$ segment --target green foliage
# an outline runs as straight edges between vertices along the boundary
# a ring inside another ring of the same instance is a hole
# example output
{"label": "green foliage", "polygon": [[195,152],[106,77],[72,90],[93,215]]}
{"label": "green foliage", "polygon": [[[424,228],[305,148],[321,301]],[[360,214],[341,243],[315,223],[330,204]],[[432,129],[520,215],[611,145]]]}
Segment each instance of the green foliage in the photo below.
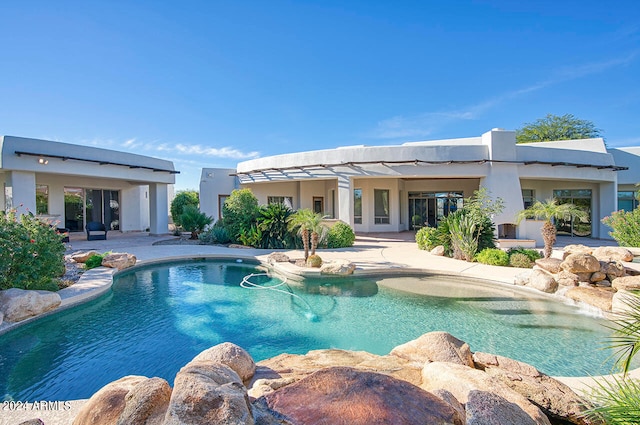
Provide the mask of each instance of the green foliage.
{"label": "green foliage", "polygon": [[189,205],[196,207],[199,207],[199,196],[197,191],[189,190],[177,192],[177,194],[171,203],[170,210],[174,223],[178,226],[182,226],[181,219],[185,207]]}
{"label": "green foliage", "polygon": [[101,265],[105,254],[95,254],[91,256],[85,261],[84,265],[86,269],[91,269],[102,266]]}
{"label": "green foliage", "polygon": [[315,254],[315,250],[325,238],[328,230],[326,225],[323,221],[325,217],[321,213],[316,213],[309,209],[300,209],[293,214],[289,219],[288,227],[292,231],[297,231],[298,235],[302,238],[304,248],[305,260],[309,255],[309,247],[311,250],[311,255]]}
{"label": "green foliage", "polygon": [[534,263],[526,254],[519,252],[508,255],[508,263],[511,267],[526,268],[533,268]]}
{"label": "green foliage", "polygon": [[257,247],[259,246],[262,240],[262,231],[255,225],[253,225],[247,229],[243,229],[240,234],[238,238],[241,244],[246,246]]}
{"label": "green foliage", "polygon": [[53,280],[65,273],[64,257],[65,247],[61,240],[63,236],[58,234],[54,227],[37,219],[30,213],[19,216],[14,209],[7,212],[0,212],[0,290],[9,288],[57,290],[57,285]]}
{"label": "green foliage", "polygon": [[585,120],[581,120],[570,114],[559,116],[551,114],[547,114],[545,118],[539,119],[533,123],[527,123],[521,128],[516,130],[516,143],[533,143],[538,142],[568,140],[592,138],[600,137],[602,131],[596,128],[592,121]]}
{"label": "green foliage", "polygon": [[256,226],[256,219],[259,212],[258,201],[250,189],[234,190],[226,200],[223,207],[223,224],[232,242],[237,243],[242,242],[240,236],[244,233],[246,237],[252,226]]}
{"label": "green foliage", "polygon": [[204,244],[226,244],[230,242],[230,239],[226,229],[222,226],[222,221],[217,221],[212,227],[205,231],[199,234],[198,237]]}
{"label": "green foliage", "polygon": [[288,230],[288,222],[293,212],[289,207],[283,204],[276,203],[261,207],[259,213],[257,220],[257,226],[261,233],[261,239],[257,247],[265,249],[274,249],[291,248],[295,246],[293,234]]}
{"label": "green foliage", "polygon": [[532,249],[528,249],[521,247],[513,247],[515,248],[511,248],[506,252],[508,253],[510,257],[516,254],[522,254],[524,255],[533,263],[538,259],[542,258],[542,256],[538,250]]}
{"label": "green foliage", "polygon": [[309,267],[313,267],[318,268],[322,265],[323,261],[319,255],[313,254],[314,255],[310,255],[307,259],[306,264]]}
{"label": "green foliage", "polygon": [[207,226],[213,222],[213,218],[199,211],[198,207],[191,205],[185,205],[182,213],[180,216],[180,221],[182,226],[186,231],[191,232],[191,239],[198,239],[198,233],[202,232]]}
{"label": "green foliage", "polygon": [[437,228],[431,227],[423,227],[417,231],[415,237],[418,248],[422,250],[431,250],[439,245],[439,239],[440,233]]}
{"label": "green foliage", "polygon": [[339,221],[332,226],[329,230],[327,236],[327,247],[332,249],[337,248],[352,247],[355,241],[355,234],[352,228],[344,222]]}
{"label": "green foliage", "polygon": [[457,259],[462,259],[468,261],[472,261],[475,255],[478,251],[478,242],[476,235],[478,234],[477,223],[471,215],[462,210],[460,210],[447,216],[451,238],[451,243],[453,250],[453,257]]}
{"label": "green foliage", "polygon": [[497,266],[505,266],[509,265],[509,255],[504,251],[500,249],[496,248],[486,248],[478,253],[475,257],[475,260],[480,263],[485,264]]}
{"label": "green foliage", "polygon": [[631,211],[626,211],[622,210],[612,213],[612,215],[602,219],[602,223],[612,228],[612,232],[608,234],[615,239],[620,246],[636,247],[640,247],[640,208],[637,208]]}

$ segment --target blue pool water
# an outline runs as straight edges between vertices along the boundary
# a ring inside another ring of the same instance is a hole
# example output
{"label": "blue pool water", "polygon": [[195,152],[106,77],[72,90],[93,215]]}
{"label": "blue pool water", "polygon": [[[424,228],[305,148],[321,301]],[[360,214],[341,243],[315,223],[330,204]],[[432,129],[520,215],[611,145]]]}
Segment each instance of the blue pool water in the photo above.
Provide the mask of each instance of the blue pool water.
{"label": "blue pool water", "polygon": [[[198,261],[141,268],[118,276],[111,292],[87,304],[49,316],[0,336],[0,398],[19,400],[61,400],[87,398],[104,385],[126,375],[160,376],[172,383],[177,371],[201,351],[222,342],[230,341],[243,347],[258,361],[284,352],[299,353],[330,347],[386,354],[394,347],[431,331],[444,330],[469,343],[472,350],[499,354],[530,363],[551,375],[591,375],[610,372],[611,365],[604,362],[610,353],[600,349],[609,333],[600,320],[578,313],[574,307],[540,298],[529,297],[510,290],[484,286],[478,282],[458,282],[456,278],[418,277],[401,277],[313,280],[279,286],[280,291],[243,288],[240,283],[247,274],[260,272],[254,264],[214,261]],[[282,280],[256,275],[249,281],[259,285],[278,285]],[[425,292],[419,296],[402,289]]]}

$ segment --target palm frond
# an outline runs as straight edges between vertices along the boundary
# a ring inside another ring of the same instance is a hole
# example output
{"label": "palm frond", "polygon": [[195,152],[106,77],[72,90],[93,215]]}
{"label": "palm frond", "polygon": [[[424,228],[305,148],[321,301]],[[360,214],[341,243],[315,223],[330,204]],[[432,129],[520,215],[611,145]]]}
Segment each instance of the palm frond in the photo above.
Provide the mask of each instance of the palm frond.
{"label": "palm frond", "polygon": [[584,416],[593,420],[599,420],[609,425],[625,425],[638,424],[638,418],[640,418],[640,381],[614,376],[605,380],[597,380],[596,385],[592,390],[591,398],[595,406],[585,412]]}

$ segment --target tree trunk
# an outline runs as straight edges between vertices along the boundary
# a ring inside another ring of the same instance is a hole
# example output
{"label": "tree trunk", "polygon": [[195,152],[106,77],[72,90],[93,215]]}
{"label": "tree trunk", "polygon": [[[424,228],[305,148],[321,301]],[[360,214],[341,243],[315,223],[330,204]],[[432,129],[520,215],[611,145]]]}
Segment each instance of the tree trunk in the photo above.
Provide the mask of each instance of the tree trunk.
{"label": "tree trunk", "polygon": [[303,241],[304,253],[304,257],[305,261],[308,259],[309,255],[309,233],[308,229],[304,229],[301,234]]}
{"label": "tree trunk", "polygon": [[541,232],[544,242],[544,258],[548,258],[552,255],[553,246],[556,241],[556,229],[554,225],[549,221],[544,221],[546,222],[542,225]]}
{"label": "tree trunk", "polygon": [[319,236],[317,232],[312,232],[311,235],[311,255],[315,255],[319,240]]}

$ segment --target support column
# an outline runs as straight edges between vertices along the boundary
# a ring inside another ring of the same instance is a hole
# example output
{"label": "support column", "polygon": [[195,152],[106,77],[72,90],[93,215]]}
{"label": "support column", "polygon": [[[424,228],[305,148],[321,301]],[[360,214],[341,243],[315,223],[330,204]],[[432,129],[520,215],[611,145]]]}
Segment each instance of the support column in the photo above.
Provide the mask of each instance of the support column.
{"label": "support column", "polygon": [[339,176],[337,180],[338,192],[337,200],[338,204],[337,213],[337,218],[342,221],[348,224],[353,228],[354,227],[353,216],[353,185],[352,180],[348,177]]}
{"label": "support column", "polygon": [[159,235],[168,233],[168,216],[169,212],[168,201],[168,185],[159,183],[153,184],[153,183],[149,185],[149,203],[150,225],[150,235]]}
{"label": "support column", "polygon": [[617,181],[609,182],[600,183],[599,188],[599,201],[597,205],[597,210],[592,212],[592,237],[603,239],[612,239],[609,233],[612,229],[602,223],[601,219],[612,214],[611,213],[618,210],[617,203]]}
{"label": "support column", "polygon": [[15,208],[19,214],[25,214],[29,212],[36,214],[36,185],[35,172],[21,171],[11,171],[6,174],[4,199],[6,209]]}

